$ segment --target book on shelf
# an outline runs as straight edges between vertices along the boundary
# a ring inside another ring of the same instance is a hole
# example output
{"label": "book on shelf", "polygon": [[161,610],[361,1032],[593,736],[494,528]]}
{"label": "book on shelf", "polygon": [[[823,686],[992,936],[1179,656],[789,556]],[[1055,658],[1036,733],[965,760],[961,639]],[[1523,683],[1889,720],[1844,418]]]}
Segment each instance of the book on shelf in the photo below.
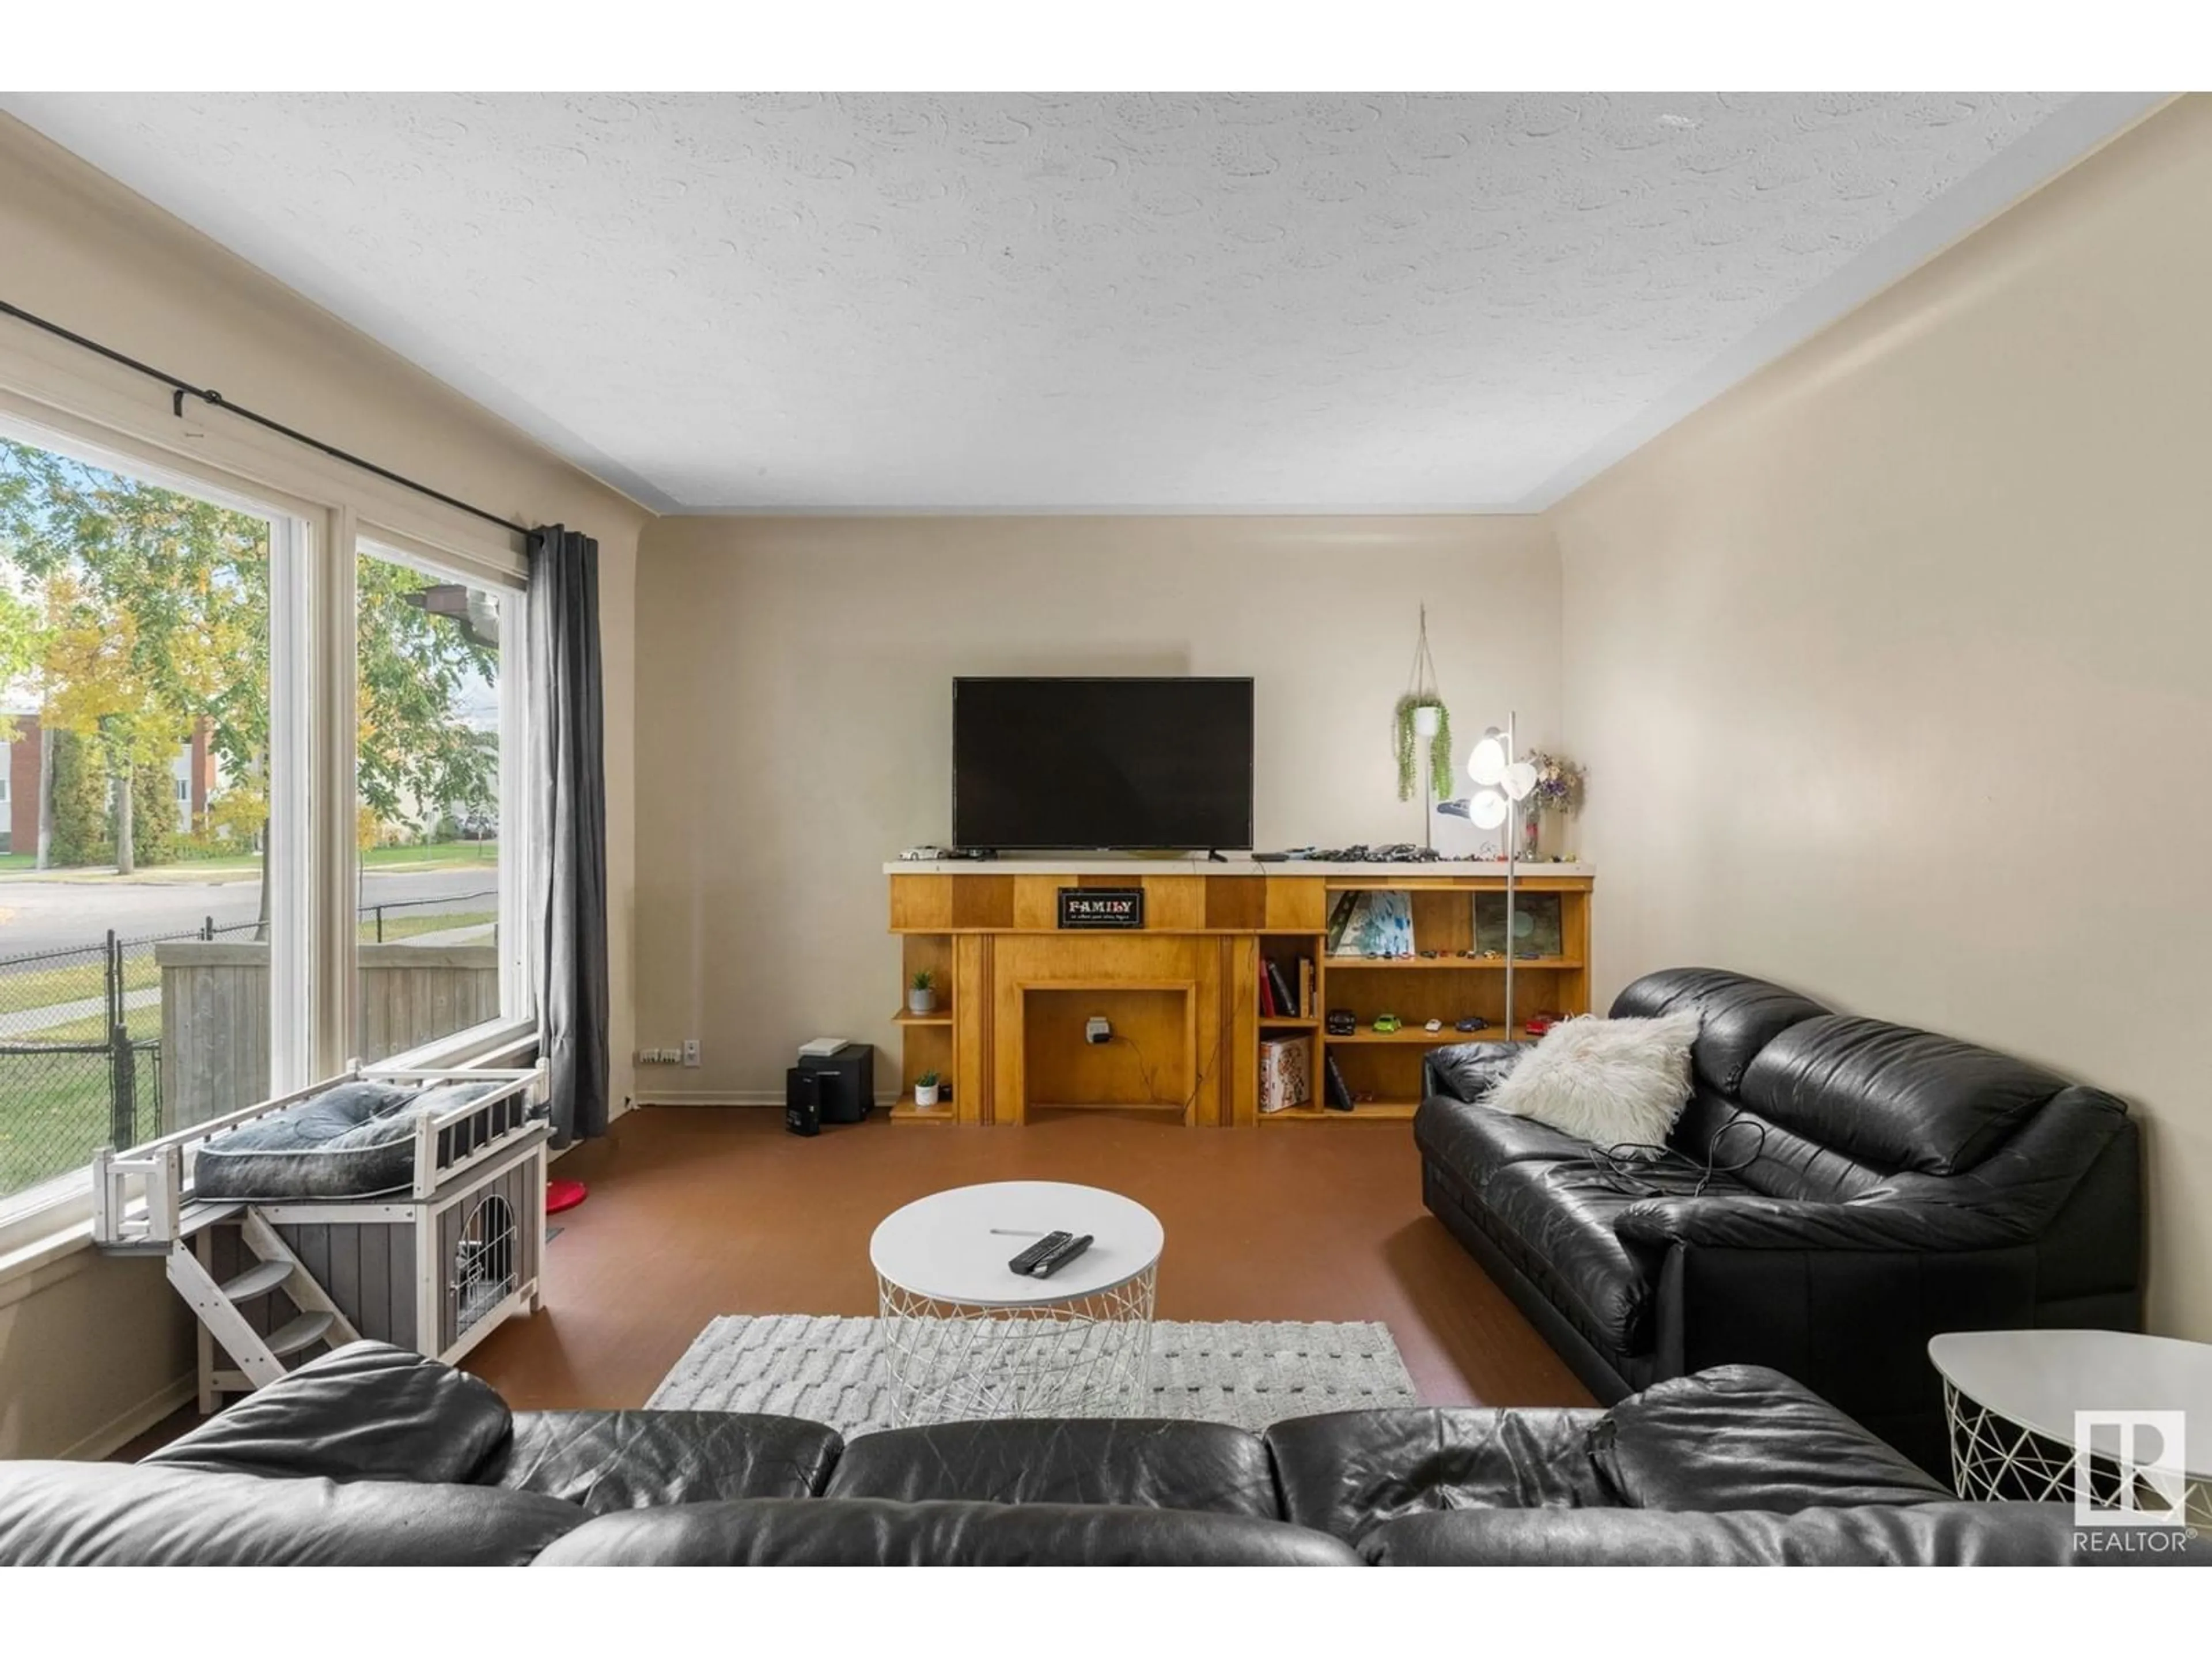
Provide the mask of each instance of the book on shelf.
{"label": "book on shelf", "polygon": [[1315,967],[1310,957],[1301,956],[1297,960],[1298,1018],[1311,1018],[1315,1017],[1314,994]]}
{"label": "book on shelf", "polygon": [[1279,963],[1271,958],[1262,963],[1264,981],[1277,1015],[1283,1017],[1295,1017],[1299,1005],[1291,988],[1288,978]]}
{"label": "book on shelf", "polygon": [[1354,1098],[1334,1054],[1325,1054],[1326,1097],[1324,1103],[1332,1109],[1348,1112],[1354,1109]]}
{"label": "book on shelf", "polygon": [[1337,954],[1343,937],[1355,911],[1358,908],[1361,895],[1357,890],[1341,892],[1332,908],[1327,927],[1325,949],[1328,955]]}
{"label": "book on shelf", "polygon": [[1257,992],[1260,1016],[1263,1018],[1275,1018],[1279,1012],[1274,1004],[1269,977],[1264,970],[1258,976]]}
{"label": "book on shelf", "polygon": [[1260,1111],[1268,1114],[1309,1103],[1312,1097],[1311,1037],[1301,1035],[1264,1037],[1261,1044],[1260,1077]]}
{"label": "book on shelf", "polygon": [[1414,951],[1410,893],[1406,890],[1361,890],[1353,895],[1357,902],[1339,939],[1332,946],[1332,954],[1386,959],[1411,957]]}

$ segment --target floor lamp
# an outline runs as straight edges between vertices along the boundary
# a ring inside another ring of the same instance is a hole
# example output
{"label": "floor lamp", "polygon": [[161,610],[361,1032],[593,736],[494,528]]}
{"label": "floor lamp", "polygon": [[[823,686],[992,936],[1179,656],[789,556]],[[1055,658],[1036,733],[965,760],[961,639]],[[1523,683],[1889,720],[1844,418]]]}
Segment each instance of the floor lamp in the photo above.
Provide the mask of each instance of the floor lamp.
{"label": "floor lamp", "polygon": [[1504,1019],[1506,1041],[1515,1041],[1515,934],[1517,846],[1520,839],[1522,805],[1534,792],[1539,777],[1534,765],[1517,758],[1516,736],[1518,718],[1510,713],[1505,728],[1489,727],[1471,749],[1467,770],[1475,790],[1466,799],[1441,804],[1438,811],[1466,817],[1479,829],[1507,828],[1504,853],[1506,873],[1504,921]]}

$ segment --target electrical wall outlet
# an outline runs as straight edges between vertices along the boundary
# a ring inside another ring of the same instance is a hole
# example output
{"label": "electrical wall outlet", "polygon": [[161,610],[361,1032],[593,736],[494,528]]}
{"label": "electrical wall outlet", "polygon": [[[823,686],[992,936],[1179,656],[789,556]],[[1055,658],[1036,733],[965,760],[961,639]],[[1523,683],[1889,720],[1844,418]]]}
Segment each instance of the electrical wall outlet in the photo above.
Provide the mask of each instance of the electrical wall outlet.
{"label": "electrical wall outlet", "polygon": [[698,1067],[701,1064],[699,1040],[696,1039],[684,1039],[681,1052],[681,1064],[686,1067]]}
{"label": "electrical wall outlet", "polygon": [[1105,1018],[1094,1016],[1086,1019],[1085,1031],[1085,1042],[1092,1045],[1103,1044],[1111,1039],[1111,1029],[1109,1022]]}

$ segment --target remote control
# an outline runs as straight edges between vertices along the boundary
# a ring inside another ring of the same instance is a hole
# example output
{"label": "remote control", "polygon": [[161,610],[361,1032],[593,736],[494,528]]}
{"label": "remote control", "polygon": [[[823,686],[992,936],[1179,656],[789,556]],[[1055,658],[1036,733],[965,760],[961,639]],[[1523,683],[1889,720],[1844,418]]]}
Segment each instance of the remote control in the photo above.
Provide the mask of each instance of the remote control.
{"label": "remote control", "polygon": [[1060,1267],[1084,1254],[1093,1242],[1093,1236],[1085,1235],[1068,1241],[1054,1250],[1031,1269],[1032,1275],[1041,1279],[1049,1277]]}
{"label": "remote control", "polygon": [[1048,1257],[1073,1242],[1074,1236],[1063,1231],[1050,1232],[1010,1260],[1007,1265],[1011,1272],[1025,1276],[1031,1274]]}

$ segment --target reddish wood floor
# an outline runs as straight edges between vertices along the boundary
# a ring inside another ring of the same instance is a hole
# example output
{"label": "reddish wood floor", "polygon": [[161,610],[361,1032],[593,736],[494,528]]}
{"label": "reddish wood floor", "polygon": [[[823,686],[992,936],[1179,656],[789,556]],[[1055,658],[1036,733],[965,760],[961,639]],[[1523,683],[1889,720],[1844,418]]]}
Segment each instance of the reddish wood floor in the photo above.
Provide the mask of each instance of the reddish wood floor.
{"label": "reddish wood floor", "polygon": [[1424,1400],[1436,1404],[1589,1404],[1589,1396],[1517,1311],[1419,1202],[1418,1161],[1407,1124],[1288,1124],[1240,1132],[1188,1130],[1156,1118],[1067,1112],[1023,1128],[974,1129],[872,1121],[802,1140],[782,1133],[780,1112],[763,1109],[642,1109],[560,1161],[558,1173],[591,1184],[585,1204],[556,1218],[544,1310],[495,1332],[467,1362],[519,1407],[639,1406],[709,1319],[724,1313],[873,1314],[875,1291],[866,1249],[872,1228],[891,1208],[943,1187],[995,1179],[1059,1179],[1104,1186],[1135,1197],[1160,1216],[1167,1233],[1158,1315],[1175,1320],[1381,1320],[1388,1324]]}

